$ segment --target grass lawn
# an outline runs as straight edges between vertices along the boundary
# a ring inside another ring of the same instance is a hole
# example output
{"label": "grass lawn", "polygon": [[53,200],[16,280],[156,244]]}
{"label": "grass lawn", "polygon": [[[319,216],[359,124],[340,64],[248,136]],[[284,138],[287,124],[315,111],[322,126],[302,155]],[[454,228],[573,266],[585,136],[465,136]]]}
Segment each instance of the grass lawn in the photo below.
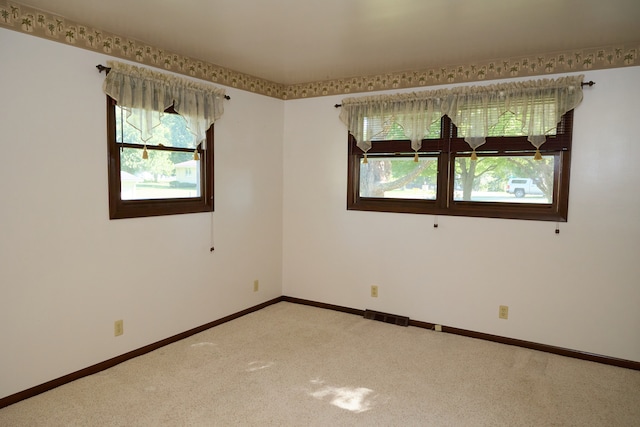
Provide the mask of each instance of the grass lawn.
{"label": "grass lawn", "polygon": [[148,199],[175,198],[181,198],[198,197],[199,195],[195,187],[181,188],[176,188],[170,187],[169,182],[144,182],[136,184],[136,185],[132,193],[126,194],[122,194],[122,198],[131,200]]}

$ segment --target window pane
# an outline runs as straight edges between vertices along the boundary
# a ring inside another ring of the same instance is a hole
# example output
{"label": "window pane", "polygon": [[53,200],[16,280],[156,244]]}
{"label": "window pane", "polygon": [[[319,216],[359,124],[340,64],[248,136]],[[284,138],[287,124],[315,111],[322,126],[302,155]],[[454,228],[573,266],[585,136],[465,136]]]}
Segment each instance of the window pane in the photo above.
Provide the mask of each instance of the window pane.
{"label": "window pane", "polygon": [[[166,113],[161,116],[161,122],[153,131],[153,137],[146,141],[147,146],[161,146],[170,147],[191,148],[196,149],[195,136],[188,131],[185,120],[181,115]],[[135,117],[127,122],[127,112],[116,105],[116,142],[121,142],[141,145],[146,143],[141,140],[140,131],[128,122],[135,122]]]}
{"label": "window pane", "polygon": [[360,170],[360,197],[419,199],[435,200],[436,196],[437,176],[437,157],[420,157],[419,162],[415,162],[413,157],[369,157],[366,164],[361,159]]}
{"label": "window pane", "polygon": [[[519,120],[512,112],[505,112],[505,113],[495,118],[489,116],[489,123],[496,123],[488,128],[488,137],[511,136],[527,136],[528,128],[528,123],[521,120],[528,118],[521,115]],[[466,137],[469,133],[472,127],[471,121],[463,121],[457,124],[458,133],[456,134],[460,137]],[[551,129],[545,129],[544,135],[556,135],[556,129],[555,127]],[[542,114],[538,114],[536,117],[540,118]],[[478,110],[477,114],[482,114],[482,112]],[[547,121],[550,122],[555,123],[555,121]],[[538,128],[538,126],[533,128]]]}
{"label": "window pane", "polygon": [[[378,118],[370,118],[364,120],[365,135],[371,132],[371,141],[396,140],[404,140],[411,139],[406,136],[404,128],[392,118],[385,120]],[[421,139],[438,139],[441,135],[441,120],[439,119],[434,122],[431,125],[426,136],[423,134]]]}
{"label": "window pane", "polygon": [[124,148],[120,150],[121,168],[121,200],[128,200],[187,198],[200,197],[200,161],[193,160],[193,153],[187,152],[177,152],[148,149],[148,159],[142,159],[143,149]]}
{"label": "window pane", "polygon": [[532,154],[524,155],[500,156],[479,156],[477,161],[472,161],[467,157],[456,157],[455,163],[456,171],[454,182],[454,201],[518,203],[551,204],[553,192],[555,156],[543,156],[542,160],[535,160]]}

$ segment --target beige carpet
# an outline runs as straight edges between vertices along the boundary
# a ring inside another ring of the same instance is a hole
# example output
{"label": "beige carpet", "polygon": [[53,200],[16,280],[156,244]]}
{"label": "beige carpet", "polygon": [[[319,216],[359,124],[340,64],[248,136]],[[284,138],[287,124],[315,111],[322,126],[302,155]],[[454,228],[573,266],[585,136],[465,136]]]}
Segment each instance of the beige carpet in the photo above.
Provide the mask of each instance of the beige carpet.
{"label": "beige carpet", "polygon": [[374,426],[640,426],[640,372],[422,329],[384,324],[353,315],[289,303],[281,302],[104,371],[0,410],[0,426]]}

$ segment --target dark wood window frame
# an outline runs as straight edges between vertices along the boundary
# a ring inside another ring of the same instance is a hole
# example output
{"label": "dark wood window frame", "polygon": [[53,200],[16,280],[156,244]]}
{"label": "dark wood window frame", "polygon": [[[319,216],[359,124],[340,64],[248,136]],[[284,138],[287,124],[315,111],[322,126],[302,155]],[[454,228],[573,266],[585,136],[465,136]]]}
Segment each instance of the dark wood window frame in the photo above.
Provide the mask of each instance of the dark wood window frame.
{"label": "dark wood window frame", "polygon": [[[132,218],[204,212],[210,212],[214,210],[214,139],[213,124],[206,132],[206,149],[200,144],[197,149],[201,164],[200,173],[201,193],[200,197],[165,199],[121,200],[121,177],[120,154],[121,148],[144,148],[139,144],[119,143],[116,138],[116,101],[107,96],[107,121],[108,155],[109,209],[110,219]],[[153,147],[147,146],[147,150],[188,151],[193,153],[194,149],[184,149],[164,147]]]}
{"label": "dark wood window frame", "polygon": [[[421,156],[431,156],[438,159],[437,191],[436,200],[395,199],[389,198],[363,197],[359,195],[360,181],[360,166],[364,153],[356,144],[355,138],[349,133],[348,143],[347,210],[462,216],[534,220],[566,222],[568,217],[568,205],[573,115],[573,109],[563,116],[557,128],[556,135],[548,136],[540,151],[543,156],[554,156],[554,190],[552,204],[524,204],[520,203],[464,201],[454,200],[455,157],[471,157],[471,150],[463,138],[457,136],[457,130],[449,118],[444,116],[441,121],[441,139],[425,139],[419,152]],[[535,150],[525,135],[521,137],[486,137],[486,143],[476,149],[478,157],[522,154],[534,156]],[[369,158],[384,155],[413,157],[414,153],[408,140],[373,141],[371,149],[366,153]]]}

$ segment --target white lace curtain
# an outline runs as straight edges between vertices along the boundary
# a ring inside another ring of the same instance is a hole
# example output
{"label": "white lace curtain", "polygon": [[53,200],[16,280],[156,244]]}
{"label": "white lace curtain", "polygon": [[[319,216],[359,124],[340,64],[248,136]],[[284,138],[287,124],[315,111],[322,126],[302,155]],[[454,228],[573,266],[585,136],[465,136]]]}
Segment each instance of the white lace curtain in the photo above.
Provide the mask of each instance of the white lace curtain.
{"label": "white lace curtain", "polygon": [[535,155],[539,157],[539,148],[546,140],[546,135],[554,134],[562,115],[576,107],[582,100],[582,75],[558,78],[554,80],[548,79],[480,86],[475,86],[391,95],[384,95],[343,99],[340,117],[356,140],[358,147],[366,153],[371,147],[371,141],[380,130],[394,124],[401,126],[407,138],[411,139],[411,148],[417,152],[421,147],[421,140],[428,136],[430,126],[445,114],[451,119],[473,151],[472,158],[475,158],[475,149],[484,143],[491,130],[505,113],[510,112],[516,121],[522,124],[522,132],[537,150]]}
{"label": "white lace curtain", "polygon": [[103,88],[104,92],[117,101],[118,105],[127,112],[127,122],[140,131],[142,141],[147,142],[153,135],[153,131],[160,123],[160,119],[167,108],[173,105],[174,109],[186,120],[186,125],[190,133],[194,135],[195,145],[206,139],[206,132],[209,128],[223,113],[224,90],[208,84],[201,84],[193,81],[114,61],[108,61],[107,65],[111,68],[104,81]]}

